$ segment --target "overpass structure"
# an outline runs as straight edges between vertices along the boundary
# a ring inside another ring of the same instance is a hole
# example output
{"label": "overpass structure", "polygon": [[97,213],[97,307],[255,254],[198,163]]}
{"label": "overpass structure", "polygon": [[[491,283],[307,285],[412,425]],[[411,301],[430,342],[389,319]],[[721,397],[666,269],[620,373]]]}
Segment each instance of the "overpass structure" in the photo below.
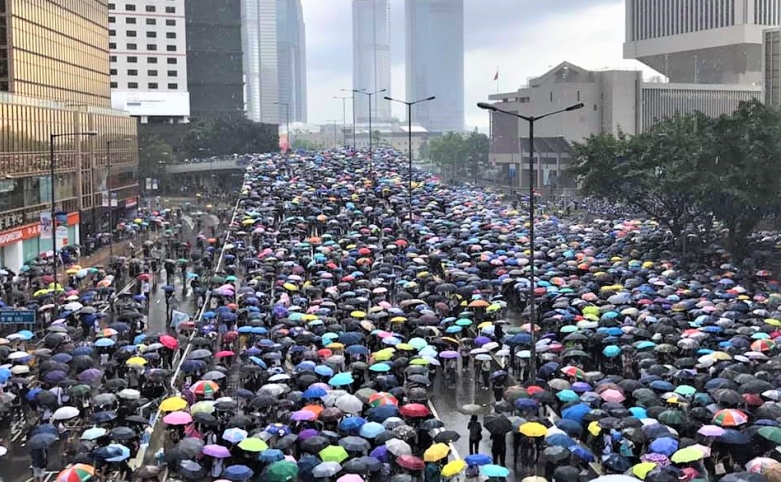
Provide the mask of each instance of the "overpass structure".
{"label": "overpass structure", "polygon": [[185,174],[206,173],[212,171],[230,171],[243,172],[247,166],[247,162],[242,159],[232,159],[209,161],[193,162],[177,164],[171,164],[166,166],[166,174]]}

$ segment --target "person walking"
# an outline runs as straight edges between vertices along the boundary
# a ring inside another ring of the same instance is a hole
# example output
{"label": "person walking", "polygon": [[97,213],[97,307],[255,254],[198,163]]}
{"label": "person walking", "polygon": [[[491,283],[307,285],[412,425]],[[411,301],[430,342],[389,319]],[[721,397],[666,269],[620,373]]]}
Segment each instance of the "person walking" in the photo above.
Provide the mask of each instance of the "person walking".
{"label": "person walking", "polygon": [[482,427],[478,420],[477,415],[472,415],[468,424],[469,438],[469,451],[470,455],[479,453],[479,447],[482,436]]}
{"label": "person walking", "polygon": [[496,465],[506,466],[506,445],[505,434],[491,434],[491,449],[493,461]]}

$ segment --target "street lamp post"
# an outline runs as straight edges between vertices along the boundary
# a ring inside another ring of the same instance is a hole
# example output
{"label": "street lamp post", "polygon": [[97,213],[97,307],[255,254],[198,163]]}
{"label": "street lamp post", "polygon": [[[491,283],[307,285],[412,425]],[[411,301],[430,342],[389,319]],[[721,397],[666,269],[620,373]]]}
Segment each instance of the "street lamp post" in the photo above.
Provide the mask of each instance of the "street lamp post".
{"label": "street lamp post", "polygon": [[[547,113],[539,116],[526,116],[500,109],[492,104],[481,102],[476,106],[489,111],[509,115],[528,122],[529,126],[529,150],[530,154],[529,167],[529,205],[528,214],[529,218],[530,258],[530,279],[528,295],[529,299],[529,321],[531,329],[531,349],[532,355],[530,361],[530,376],[536,377],[536,343],[535,330],[536,318],[535,293],[535,265],[534,261],[535,245],[534,222],[535,213],[534,194],[535,177],[534,152],[534,126],[535,122],[547,117],[561,113],[577,110],[584,107],[584,103],[577,103],[566,108]],[[519,152],[521,163],[523,159],[522,152]]]}
{"label": "street lamp post", "polygon": [[109,259],[113,259],[113,246],[114,242],[113,235],[113,206],[111,206],[112,199],[111,176],[111,170],[112,166],[111,161],[111,144],[117,142],[127,142],[133,139],[129,138],[117,140],[114,141],[110,140],[106,141],[107,172],[106,181],[106,188],[108,192],[109,204],[109,255]]}
{"label": "street lamp post", "polygon": [[286,132],[288,147],[288,151],[292,149],[292,142],[290,134],[290,127],[289,129],[290,122],[289,109],[290,105],[286,102],[278,102],[276,101],[272,103],[276,105],[281,105],[285,107],[286,115]]}
{"label": "street lamp post", "polygon": [[343,92],[351,92],[352,106],[352,123],[353,149],[357,149],[356,132],[356,122],[355,99],[355,90],[351,89],[339,89]]}
{"label": "street lamp post", "polygon": [[348,96],[334,96],[333,98],[342,100],[343,110],[342,121],[343,143],[346,148],[347,146],[346,119],[346,101],[352,97]]}
{"label": "street lamp post", "polygon": [[51,220],[52,252],[54,287],[56,292],[58,283],[57,266],[57,254],[56,217],[55,211],[56,207],[55,184],[55,159],[56,141],[59,137],[72,136],[97,136],[97,131],[86,131],[82,132],[58,133],[60,134],[50,133],[50,173],[51,215],[50,213]]}
{"label": "street lamp post", "polygon": [[365,89],[354,89],[353,92],[363,94],[368,96],[369,100],[369,113],[368,118],[369,124],[368,128],[369,132],[369,171],[372,172],[373,168],[373,161],[372,128],[372,97],[377,94],[382,93],[388,90],[384,88],[373,92],[366,92]]}
{"label": "street lamp post", "polygon": [[410,223],[412,223],[413,217],[412,197],[413,185],[413,160],[412,137],[412,106],[424,102],[433,100],[437,97],[432,96],[414,101],[404,101],[385,96],[384,99],[389,101],[401,103],[407,106],[408,126],[408,209],[408,216]]}

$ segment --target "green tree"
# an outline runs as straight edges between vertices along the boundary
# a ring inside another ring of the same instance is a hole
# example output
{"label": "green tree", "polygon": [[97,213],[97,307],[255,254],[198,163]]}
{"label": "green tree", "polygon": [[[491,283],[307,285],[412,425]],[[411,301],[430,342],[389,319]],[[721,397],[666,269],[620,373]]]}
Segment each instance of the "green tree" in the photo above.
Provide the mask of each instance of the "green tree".
{"label": "green tree", "polygon": [[241,115],[227,115],[225,116],[215,116],[193,119],[185,136],[184,144],[189,157],[202,157],[245,153],[250,152],[271,152],[279,150],[279,139],[276,126],[254,122]]}
{"label": "green tree", "polygon": [[150,177],[160,177],[164,165],[172,163],[174,158],[173,149],[166,141],[155,135],[149,136],[139,136],[139,178]]}
{"label": "green tree", "polygon": [[433,138],[428,143],[428,149],[430,158],[440,169],[443,174],[458,178],[479,178],[488,166],[489,142],[487,135],[474,132],[465,135],[452,132],[448,132],[442,136]]}

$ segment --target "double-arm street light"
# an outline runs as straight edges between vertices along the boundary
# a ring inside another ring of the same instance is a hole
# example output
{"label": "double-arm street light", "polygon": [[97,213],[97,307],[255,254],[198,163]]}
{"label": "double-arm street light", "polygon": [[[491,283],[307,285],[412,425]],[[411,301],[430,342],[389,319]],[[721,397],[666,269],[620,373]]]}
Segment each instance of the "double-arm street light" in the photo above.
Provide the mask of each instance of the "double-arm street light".
{"label": "double-arm street light", "polygon": [[[346,100],[354,98],[350,96],[334,96],[333,99],[342,99],[343,110],[342,117],[342,121],[343,141],[344,147],[347,147],[347,142],[346,119]],[[354,132],[354,126],[353,128],[353,134]]]}
{"label": "double-arm street light", "polygon": [[355,90],[351,89],[340,89],[340,91],[345,92],[350,92],[352,101],[352,133],[353,141],[352,148],[357,150],[356,135],[356,121],[355,98]]}
{"label": "double-arm street light", "polygon": [[369,112],[368,119],[369,141],[369,170],[371,174],[373,167],[373,157],[372,134],[372,97],[377,94],[382,93],[388,90],[384,88],[373,92],[368,92],[364,89],[353,89],[352,92],[367,95],[369,99]]}
{"label": "double-arm street light", "polygon": [[437,97],[433,96],[415,101],[405,101],[385,96],[384,99],[389,101],[401,103],[407,106],[408,128],[408,212],[408,217],[410,224],[413,222],[413,204],[412,200],[413,184],[413,159],[412,136],[412,106],[420,103],[434,100]]}
{"label": "double-arm street light", "polygon": [[113,246],[114,242],[113,235],[114,237],[113,220],[112,191],[111,184],[111,170],[112,166],[111,159],[111,145],[120,142],[128,142],[132,140],[131,138],[123,138],[125,139],[113,140],[107,140],[106,143],[107,172],[106,181],[106,190],[108,191],[109,203],[109,224],[109,251],[110,259],[113,258]]}
{"label": "double-arm street light", "polygon": [[[529,277],[530,281],[528,294],[529,300],[529,314],[532,339],[531,343],[530,376],[536,377],[536,338],[535,334],[536,317],[535,294],[535,265],[534,261],[535,241],[534,220],[535,216],[534,189],[535,184],[534,141],[534,126],[535,122],[547,117],[566,112],[577,110],[584,107],[584,103],[578,103],[565,108],[537,116],[526,116],[501,109],[492,104],[481,102],[476,107],[496,113],[506,114],[528,122],[529,126],[529,207],[528,211],[529,221],[530,259],[529,267],[530,271]],[[524,153],[520,152],[520,158],[522,163]],[[522,145],[519,141],[519,150]]]}
{"label": "double-arm street light", "polygon": [[288,147],[287,151],[289,152],[292,148],[292,142],[290,134],[290,111],[289,107],[290,107],[289,103],[285,102],[278,102],[276,101],[272,103],[275,105],[280,105],[285,107],[286,115],[286,134]]}
{"label": "double-arm street light", "polygon": [[55,211],[56,207],[55,184],[55,160],[56,142],[58,138],[69,136],[77,137],[82,136],[97,136],[97,131],[85,131],[81,132],[59,133],[50,133],[50,180],[51,208],[50,219],[51,223],[52,249],[53,273],[55,293],[57,290],[58,279],[57,272],[57,256],[56,215]]}

